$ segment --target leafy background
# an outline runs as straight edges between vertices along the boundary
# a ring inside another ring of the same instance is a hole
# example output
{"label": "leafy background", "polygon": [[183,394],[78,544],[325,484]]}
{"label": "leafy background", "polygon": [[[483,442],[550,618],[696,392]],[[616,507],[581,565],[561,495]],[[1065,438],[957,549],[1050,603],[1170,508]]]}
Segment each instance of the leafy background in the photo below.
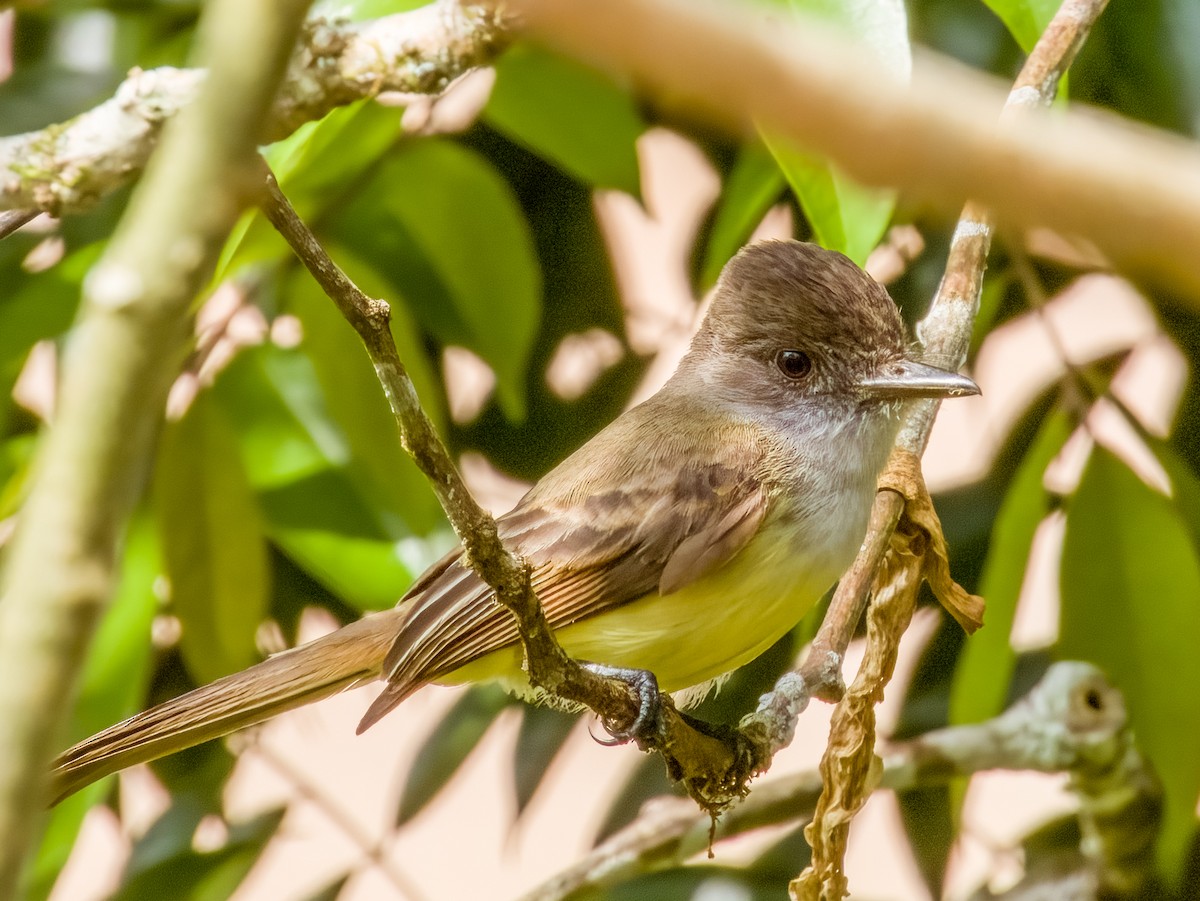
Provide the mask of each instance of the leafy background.
{"label": "leafy background", "polygon": [[[697,298],[770,210],[789,212],[794,234],[840,249],[861,262],[893,223],[916,223],[929,248],[890,289],[910,320],[926,306],[944,263],[949,227],[887,192],[865,191],[822,160],[771,138],[739,144],[663,114],[649,98],[565,58],[519,43],[499,61],[478,115],[452,130],[422,127],[420,110],[368,102],[340,109],[266,150],[284,189],[339,262],[365,290],[393,302],[393,331],[427,408],[456,454],[477,454],[512,479],[533,481],[627,405],[654,360],[631,339],[603,210],[605,199],[645,200],[638,143],[666,128],[696,148],[720,176],[720,189],[680,263]],[[321,607],[340,622],[388,605],[453,539],[430,491],[398,446],[380,389],[355,339],[260,216],[247,215],[227,244],[189,368],[162,432],[155,474],[125,542],[121,585],[86,662],[69,738],[76,740],[161,698],[249,664],[266,649],[295,641],[302,611]],[[1167,815],[1159,853],[1163,878],[1184,898],[1196,893],[1195,806],[1200,787],[1200,566],[1200,406],[1190,376],[1168,431],[1158,435],[1130,417],[1166,482],[1102,446],[1092,450],[1077,485],[1047,488],[1046,469],[1078,437],[1126,359],[1121,353],[1083,361],[1026,405],[984,476],[937,497],[958,579],[989,601],[988,627],[968,642],[945,624],[926,645],[901,714],[901,734],[996,714],[1054,658],[1083,658],[1100,664],[1124,690],[1138,738],[1166,785]],[[60,122],[108,97],[130,67],[186,64],[198,7],[176,0],[16,5],[10,12],[13,72],[0,87],[0,123],[7,134]],[[129,192],[119,192],[85,213],[0,241],[0,518],[16,514],[46,407],[23,384],[69,332],[83,279],[120,217]],[[197,826],[230,818],[221,798],[234,758],[219,742],[154,766],[171,802],[146,833],[135,836],[116,897],[227,897],[240,885],[281,825],[281,809],[232,823],[217,846],[197,851]],[[1112,4],[1070,74],[1069,96],[1194,138],[1200,118],[1200,7],[1190,0]],[[866,37],[873,53],[903,78],[911,39],[1009,79],[1056,5],[1046,0],[911,0],[907,2],[772,0],[745,13],[789,16],[802,7]],[[575,724],[569,716],[517,706],[492,687],[462,693],[425,740],[395,802],[395,829],[406,829],[456,774],[499,716],[521,720],[509,769],[519,819]],[[691,898],[700,883],[742,887],[728,897],[778,897],[804,846],[795,829],[739,866],[689,867],[636,880],[615,897]],[[1030,266],[1000,243],[990,263],[975,349],[1037,305],[1037,287],[1052,294],[1078,284],[1083,267],[1056,254],[1035,254]],[[1062,528],[1057,644],[1017,653],[1009,639],[1037,533],[1050,521]],[[960,791],[901,798],[908,845],[931,892],[938,893],[959,827]],[[50,815],[27,897],[49,896],[88,809],[119,802],[111,779],[58,806]],[[620,350],[578,396],[564,397],[545,377],[565,337],[608,332]],[[733,721],[795,656],[811,621],[738,676],[704,713]],[[446,348],[466,349],[493,384],[476,415],[452,417]],[[1200,355],[1200,318],[1161,293],[1144,299],[1193,374]],[[608,798],[603,835],[629,820],[647,796],[671,790],[651,761]],[[419,3],[363,0],[335,11],[367,19]],[[353,867],[310,896],[338,898]]]}

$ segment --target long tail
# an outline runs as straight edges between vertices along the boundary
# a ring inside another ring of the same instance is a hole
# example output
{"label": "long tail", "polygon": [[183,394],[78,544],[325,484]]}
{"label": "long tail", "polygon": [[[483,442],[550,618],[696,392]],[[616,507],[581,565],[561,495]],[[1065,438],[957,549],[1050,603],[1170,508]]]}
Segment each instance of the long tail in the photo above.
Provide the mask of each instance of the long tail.
{"label": "long tail", "polygon": [[245,670],[220,679],[136,715],[85,740],[64,752],[54,763],[51,778],[54,804],[104,776],[136,764],[146,762],[252,725],[283,712],[325,698],[359,682],[375,679],[407,613],[406,606],[374,614],[307,644],[279,654]]}

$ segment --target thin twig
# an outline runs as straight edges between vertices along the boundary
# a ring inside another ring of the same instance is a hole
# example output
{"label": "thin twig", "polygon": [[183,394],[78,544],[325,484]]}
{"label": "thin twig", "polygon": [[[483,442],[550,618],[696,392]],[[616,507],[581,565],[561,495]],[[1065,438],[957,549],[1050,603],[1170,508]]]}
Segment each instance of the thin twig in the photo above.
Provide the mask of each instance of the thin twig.
{"label": "thin twig", "polygon": [[0,212],[0,241],[40,215],[40,211],[36,209],[19,209]]}

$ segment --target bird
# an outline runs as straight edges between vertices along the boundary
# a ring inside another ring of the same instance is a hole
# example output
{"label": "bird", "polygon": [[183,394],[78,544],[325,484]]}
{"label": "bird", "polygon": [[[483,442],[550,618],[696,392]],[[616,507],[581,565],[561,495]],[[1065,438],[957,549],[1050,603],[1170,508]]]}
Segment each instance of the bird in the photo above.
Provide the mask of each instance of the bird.
{"label": "bird", "polygon": [[[570,655],[618,674],[647,673],[683,707],[703,697],[729,674],[759,655],[795,626],[849,566],[864,536],[877,480],[897,435],[905,402],[913,398],[967,396],[979,391],[968,377],[919,362],[896,306],[884,289],[846,256],[810,243],[776,239],[746,245],[722,269],[707,313],[674,374],[655,395],[625,412],[540,479],[497,525],[504,545],[528,561],[534,590],[560,643]],[[396,605],[135,715],[67,749],[52,765],[51,792],[57,800],[108,774],[220,736],[360,684],[382,679],[386,685],[360,721],[360,733],[426,684],[498,681],[518,696],[546,701],[526,678],[516,621],[468,564],[460,546],[429,568]]]}

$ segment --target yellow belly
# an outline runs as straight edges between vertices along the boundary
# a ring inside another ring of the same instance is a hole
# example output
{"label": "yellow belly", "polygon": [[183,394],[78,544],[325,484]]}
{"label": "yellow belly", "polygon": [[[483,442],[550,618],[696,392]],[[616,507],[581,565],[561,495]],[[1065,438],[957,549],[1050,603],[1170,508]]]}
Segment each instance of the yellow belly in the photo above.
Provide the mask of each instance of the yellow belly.
{"label": "yellow belly", "polygon": [[[571,657],[618,667],[644,669],[654,672],[663,691],[674,692],[713,681],[756,658],[799,622],[842,572],[858,543],[839,542],[843,547],[810,548],[808,553],[797,551],[794,537],[786,534],[786,526],[765,526],[754,540],[726,565],[710,575],[665,597],[652,594],[604,613],[558,629],[555,634]],[[515,646],[496,651],[438,680],[451,683],[499,679],[519,695],[531,691],[521,669],[522,652]]]}

